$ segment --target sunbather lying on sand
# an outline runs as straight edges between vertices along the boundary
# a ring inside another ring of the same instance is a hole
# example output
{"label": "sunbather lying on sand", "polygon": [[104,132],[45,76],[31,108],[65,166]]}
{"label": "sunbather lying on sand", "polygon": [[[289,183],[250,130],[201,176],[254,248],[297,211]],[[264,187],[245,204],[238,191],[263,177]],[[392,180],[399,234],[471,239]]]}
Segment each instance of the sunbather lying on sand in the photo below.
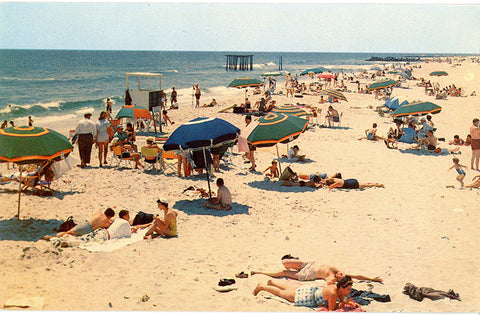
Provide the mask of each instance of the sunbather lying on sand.
{"label": "sunbather lying on sand", "polygon": [[318,188],[323,186],[322,179],[320,176],[315,176],[311,179],[313,180],[306,181],[300,180],[298,182],[287,180],[282,181],[281,186],[298,186],[305,187]]}
{"label": "sunbather lying on sand", "polygon": [[480,188],[480,175],[478,175],[472,178],[472,183],[468,185],[464,186],[467,188]]}
{"label": "sunbather lying on sand", "polygon": [[114,209],[108,208],[103,213],[100,211],[96,211],[89,220],[85,220],[84,222],[80,223],[68,231],[64,232],[60,232],[53,236],[46,235],[41,239],[48,240],[53,237],[66,237],[67,235],[78,236],[84,235],[92,232],[100,228],[108,228],[112,223],[112,219],[115,215]]}
{"label": "sunbather lying on sand", "polygon": [[269,272],[251,271],[251,275],[262,274],[274,277],[286,277],[302,281],[309,281],[319,279],[325,280],[328,284],[332,284],[348,276],[354,279],[378,282],[383,282],[383,279],[379,277],[372,278],[361,275],[346,274],[335,267],[330,265],[317,265],[316,262],[307,262],[297,259],[282,259],[282,263],[285,269],[277,272]]}
{"label": "sunbather lying on sand", "polygon": [[265,291],[285,299],[291,302],[296,306],[317,307],[322,306],[326,307],[329,311],[333,311],[337,309],[341,309],[347,302],[353,306],[359,306],[353,300],[346,298],[350,294],[353,283],[350,277],[345,277],[336,284],[332,284],[325,286],[300,285],[292,284],[284,280],[269,280],[266,285],[258,284],[252,294],[257,295],[260,291]]}
{"label": "sunbather lying on sand", "polygon": [[344,179],[346,180],[336,178],[333,178],[326,180],[325,185],[326,183],[326,186],[332,189],[333,188],[354,189],[360,189],[370,187],[375,187],[384,188],[384,185],[379,183],[359,183],[358,180],[354,179]]}

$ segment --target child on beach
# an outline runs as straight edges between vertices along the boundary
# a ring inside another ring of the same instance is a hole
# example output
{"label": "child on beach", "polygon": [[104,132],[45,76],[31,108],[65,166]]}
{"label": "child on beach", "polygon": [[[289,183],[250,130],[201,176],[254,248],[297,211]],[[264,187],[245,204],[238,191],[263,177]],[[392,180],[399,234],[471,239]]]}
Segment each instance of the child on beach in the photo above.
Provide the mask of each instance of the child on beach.
{"label": "child on beach", "polygon": [[468,167],[460,164],[459,165],[459,160],[458,158],[454,158],[452,159],[454,164],[447,170],[452,170],[450,169],[455,168],[458,174],[457,178],[456,176],[457,181],[459,181],[461,185],[461,188],[464,188],[464,184],[463,179],[464,179],[466,174],[463,168],[467,168]]}
{"label": "child on beach", "polygon": [[265,174],[267,177],[272,178],[279,177],[279,171],[277,167],[278,162],[274,160],[270,163],[273,164],[262,172],[264,173],[270,171],[269,173]]}

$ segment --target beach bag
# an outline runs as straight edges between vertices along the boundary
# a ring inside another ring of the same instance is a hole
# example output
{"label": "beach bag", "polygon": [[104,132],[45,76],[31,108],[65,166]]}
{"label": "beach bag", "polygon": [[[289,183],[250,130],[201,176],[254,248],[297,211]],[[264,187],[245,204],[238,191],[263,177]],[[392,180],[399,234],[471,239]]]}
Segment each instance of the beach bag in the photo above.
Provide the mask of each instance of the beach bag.
{"label": "beach bag", "polygon": [[58,230],[60,232],[66,232],[70,230],[71,229],[76,226],[76,225],[73,220],[73,216],[69,216],[65,222],[61,224]]}
{"label": "beach bag", "polygon": [[143,213],[145,212],[139,211],[135,217],[132,226],[139,225],[150,223],[153,221],[153,214]]}

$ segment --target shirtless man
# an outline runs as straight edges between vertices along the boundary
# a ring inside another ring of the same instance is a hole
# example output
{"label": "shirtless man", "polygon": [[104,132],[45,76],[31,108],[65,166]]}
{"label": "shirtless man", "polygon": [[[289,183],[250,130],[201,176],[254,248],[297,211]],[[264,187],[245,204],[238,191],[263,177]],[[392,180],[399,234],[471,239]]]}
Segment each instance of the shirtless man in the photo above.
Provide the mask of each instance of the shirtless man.
{"label": "shirtless man", "polygon": [[85,220],[84,222],[80,223],[71,229],[65,232],[58,233],[54,236],[50,236],[48,235],[43,237],[42,239],[47,240],[51,239],[53,237],[64,237],[67,235],[79,236],[87,234],[92,232],[100,228],[108,228],[111,224],[113,220],[112,219],[115,214],[114,210],[108,207],[103,213],[100,211],[96,211],[89,220]]}
{"label": "shirtless man", "polygon": [[433,131],[431,130],[430,129],[427,133],[427,137],[423,138],[418,140],[418,144],[415,146],[410,147],[413,149],[419,149],[423,144],[427,149],[428,150],[435,150],[437,146],[437,138],[433,135]]}
{"label": "shirtless man", "polygon": [[479,119],[475,118],[474,120],[473,118],[473,124],[470,128],[471,142],[472,155],[471,160],[471,169],[474,170],[480,170],[479,168],[480,152],[480,134]]}
{"label": "shirtless man", "polygon": [[353,179],[346,179],[334,178],[330,178],[325,181],[326,186],[331,189],[335,188],[352,189],[361,189],[369,187],[375,187],[384,188],[384,185],[379,183],[361,183],[357,181],[359,180]]}
{"label": "shirtless man", "polygon": [[251,271],[251,275],[262,274],[272,277],[286,277],[302,281],[309,281],[319,279],[325,280],[328,284],[332,284],[342,279],[347,276],[349,276],[354,279],[378,282],[383,282],[383,279],[379,277],[372,278],[361,275],[346,274],[335,267],[330,265],[318,265],[314,262],[304,262],[298,259],[282,259],[282,263],[285,269],[278,272],[269,272]]}

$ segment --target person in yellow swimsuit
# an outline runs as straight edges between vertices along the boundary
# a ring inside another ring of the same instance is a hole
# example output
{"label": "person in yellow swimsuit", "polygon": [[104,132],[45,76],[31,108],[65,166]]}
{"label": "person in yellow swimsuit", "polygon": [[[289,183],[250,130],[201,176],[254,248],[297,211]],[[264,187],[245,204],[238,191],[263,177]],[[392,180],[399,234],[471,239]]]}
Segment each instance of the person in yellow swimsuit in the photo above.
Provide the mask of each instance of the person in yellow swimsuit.
{"label": "person in yellow swimsuit", "polygon": [[158,208],[164,212],[164,216],[163,219],[159,218],[158,215],[154,217],[153,225],[146,233],[144,238],[150,238],[154,237],[154,232],[156,233],[155,237],[161,235],[168,238],[173,237],[177,235],[177,223],[176,218],[178,215],[178,213],[172,209],[168,207],[168,203],[167,199],[163,198],[158,198],[157,201]]}

